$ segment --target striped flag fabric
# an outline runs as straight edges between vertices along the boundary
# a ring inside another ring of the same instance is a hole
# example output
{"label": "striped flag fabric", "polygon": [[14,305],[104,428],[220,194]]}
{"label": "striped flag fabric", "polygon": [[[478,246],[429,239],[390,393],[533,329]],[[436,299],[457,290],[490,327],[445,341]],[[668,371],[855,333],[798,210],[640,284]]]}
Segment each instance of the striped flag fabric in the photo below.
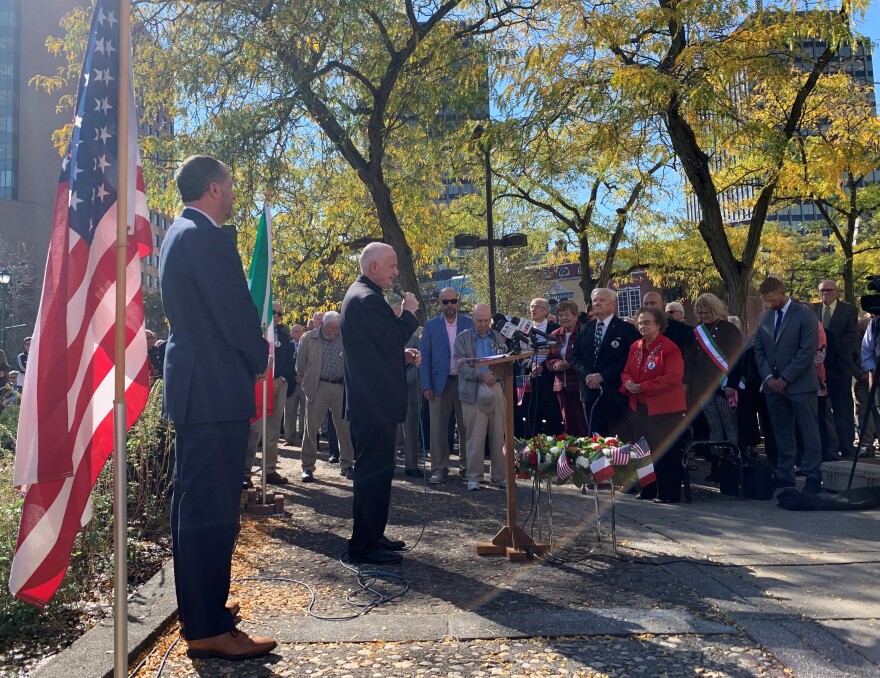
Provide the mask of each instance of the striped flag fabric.
{"label": "striped flag fabric", "polygon": [[560,480],[566,480],[574,474],[574,469],[568,459],[567,455],[564,453],[560,455],[557,464],[557,475]]}
{"label": "striped flag fabric", "polygon": [[637,443],[633,444],[631,456],[633,464],[636,470],[639,481],[640,487],[645,487],[657,481],[652,460],[650,454],[650,447],[643,436]]}
{"label": "striped flag fabric", "polygon": [[626,466],[630,461],[630,451],[633,445],[629,444],[623,445],[625,446],[611,448],[610,459],[613,466]]}
{"label": "striped flag fabric", "polygon": [[[76,534],[91,518],[90,495],[97,477],[113,449],[113,414],[116,322],[126,323],[125,374],[126,424],[128,428],[144,409],[149,393],[149,373],[141,287],[140,258],[152,253],[151,233],[137,146],[136,118],[118,119],[120,96],[129,97],[130,111],[135,112],[133,90],[119,92],[120,48],[119,0],[98,0],[95,6],[78,89],[72,137],[57,187],[53,224],[40,305],[32,340],[20,411],[13,484],[26,491],[8,589],[15,597],[43,607],[57,590],[67,570]],[[125,318],[116,318],[117,192],[124,177],[128,177],[129,232],[125,286],[127,301]],[[120,125],[128,125],[128,168],[118,167]]]}
{"label": "striped flag fabric", "polygon": [[590,470],[596,483],[608,481],[614,474],[614,469],[608,458],[604,453],[600,452],[590,463]]}
{"label": "striped flag fabric", "polygon": [[[251,295],[257,308],[264,335],[270,347],[270,354],[273,360],[275,343],[272,309],[271,270],[272,262],[271,217],[269,204],[265,204],[259,222],[254,250],[248,276],[248,284]],[[256,398],[256,415],[253,421],[259,420],[265,411],[268,417],[272,415],[273,402],[270,374],[269,385],[265,390],[268,396],[267,403],[263,403],[264,381],[258,381],[255,386]]]}

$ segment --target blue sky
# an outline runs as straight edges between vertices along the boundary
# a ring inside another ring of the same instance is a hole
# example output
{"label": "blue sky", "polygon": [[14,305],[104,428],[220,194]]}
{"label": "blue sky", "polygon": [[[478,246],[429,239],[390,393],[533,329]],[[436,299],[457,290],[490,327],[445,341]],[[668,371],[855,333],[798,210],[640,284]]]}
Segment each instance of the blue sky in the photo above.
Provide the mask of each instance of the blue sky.
{"label": "blue sky", "polygon": [[[861,24],[857,26],[857,30],[869,38],[874,44],[874,66],[875,80],[880,72],[880,54],[878,54],[878,43],[880,43],[880,3],[876,0],[871,0],[870,5]],[[880,102],[880,89],[875,81],[875,97],[878,97],[878,102]]]}

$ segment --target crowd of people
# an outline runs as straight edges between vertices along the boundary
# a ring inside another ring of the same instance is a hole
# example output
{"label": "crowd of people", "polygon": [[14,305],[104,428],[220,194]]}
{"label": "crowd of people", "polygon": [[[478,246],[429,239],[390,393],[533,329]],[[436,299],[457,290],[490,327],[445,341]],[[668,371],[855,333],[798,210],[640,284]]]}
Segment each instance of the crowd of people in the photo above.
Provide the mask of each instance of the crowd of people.
{"label": "crowd of people", "polygon": [[[261,442],[268,484],[290,483],[278,470],[278,442],[300,444],[301,483],[315,482],[319,436],[326,436],[330,447],[328,459],[352,485],[352,531],[347,554],[350,562],[386,565],[400,562],[405,543],[385,536],[397,456],[403,456],[404,473],[438,486],[450,481],[455,471],[471,492],[489,485],[505,487],[504,429],[507,395],[498,373],[478,360],[509,352],[512,342],[482,300],[465,315],[459,291],[447,287],[438,293],[437,312],[420,327],[417,298],[409,291],[395,307],[385,297],[398,275],[396,252],[388,245],[373,242],[360,253],[360,275],[352,282],[339,309],[316,312],[306,326],[286,324],[282,304],[273,303],[274,351],[264,338],[233,240],[218,226],[231,216],[234,194],[228,169],[214,158],[193,155],[178,168],[177,182],[185,209],[169,230],[160,258],[160,285],[170,331],[166,342],[147,332],[152,379],[165,378],[163,414],[175,424],[176,454],[171,518],[175,576],[181,623],[189,657],[251,658],[268,653],[277,645],[273,638],[251,637],[235,628],[238,603],[228,599],[231,559],[237,530],[240,489],[253,486],[257,450]],[[634,318],[618,317],[616,293],[608,288],[593,289],[589,315],[569,299],[558,303],[554,317],[547,299],[533,298],[528,307],[537,346],[545,349],[516,362],[515,435],[595,434],[629,440],[647,439],[654,462],[656,483],[642,488],[639,497],[665,503],[680,501],[683,447],[688,437],[731,443],[750,455],[762,438],[778,487],[793,487],[797,472],[805,475],[805,492],[821,491],[821,461],[859,454],[874,455],[875,426],[856,445],[852,386],[862,411],[868,406],[868,372],[874,369],[874,331],[852,305],[839,300],[834,281],[819,284],[820,302],[811,306],[790,299],[781,280],[768,277],[758,288],[766,310],[748,338],[717,296],[706,292],[694,302],[697,325],[686,324],[683,305],[648,291]],[[271,412],[257,416],[254,382],[264,381],[271,398]],[[864,333],[863,360],[857,359],[857,332]],[[3,359],[0,378],[11,377]]]}

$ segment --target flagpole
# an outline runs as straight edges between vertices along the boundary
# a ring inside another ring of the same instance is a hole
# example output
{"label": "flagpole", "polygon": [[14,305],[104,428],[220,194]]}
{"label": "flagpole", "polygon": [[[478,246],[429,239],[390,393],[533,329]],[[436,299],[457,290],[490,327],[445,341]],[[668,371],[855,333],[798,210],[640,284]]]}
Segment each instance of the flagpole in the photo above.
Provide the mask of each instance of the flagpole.
{"label": "flagpole", "polygon": [[[271,224],[269,208],[270,195],[268,191],[264,195],[264,215],[266,223],[267,271],[267,288],[265,298],[269,304],[268,315],[269,322],[267,322],[265,333],[267,342],[273,343],[275,338],[270,333],[274,334],[274,318],[271,305],[271,282],[272,260],[271,235]],[[274,365],[263,381],[262,437],[262,471],[261,482],[262,491],[261,504],[267,504],[267,442],[269,398],[270,390],[268,386],[271,380],[274,386]],[[274,387],[271,391],[274,406]]]}
{"label": "flagpole", "polygon": [[131,80],[130,0],[122,0],[119,7],[120,41],[119,50],[118,155],[116,276],[114,439],[113,472],[114,486],[114,677],[121,678],[128,675],[127,608],[127,469],[125,371],[127,296],[126,288],[128,243],[129,128]]}

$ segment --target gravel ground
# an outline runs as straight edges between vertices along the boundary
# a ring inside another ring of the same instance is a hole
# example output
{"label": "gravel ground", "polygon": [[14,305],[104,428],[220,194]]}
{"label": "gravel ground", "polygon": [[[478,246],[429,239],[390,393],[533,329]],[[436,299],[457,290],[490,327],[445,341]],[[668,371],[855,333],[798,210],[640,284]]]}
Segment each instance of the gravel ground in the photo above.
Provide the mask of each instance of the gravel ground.
{"label": "gravel ground", "polygon": [[[621,560],[612,553],[607,538],[597,542],[593,519],[547,508],[546,497],[527,530],[546,541],[552,533],[556,562],[510,563],[506,558],[477,556],[475,543],[491,539],[505,521],[503,492],[492,488],[470,493],[454,472],[445,486],[425,488],[421,482],[403,476],[400,466],[394,484],[388,535],[414,544],[426,522],[421,541],[400,566],[387,569],[408,579],[410,590],[392,603],[372,609],[366,617],[378,629],[406,623],[406,615],[445,614],[472,611],[490,618],[515,612],[532,615],[552,611],[577,611],[595,608],[682,609],[706,620],[725,621],[710,605],[652,561],[629,553]],[[174,630],[159,641],[137,676],[156,676],[164,652],[169,651],[161,676],[370,676],[385,678],[409,676],[787,676],[781,664],[742,635],[659,635],[469,640],[447,639],[427,642],[281,643],[275,653],[263,660],[238,663],[188,660]],[[307,581],[316,594],[315,613],[329,616],[350,614],[355,610],[344,602],[346,595],[357,589],[353,575],[338,560],[350,531],[350,482],[339,476],[338,467],[319,461],[315,483],[301,484],[297,450],[281,447],[280,471],[292,479],[290,485],[275,489],[285,494],[285,517],[245,520],[235,562],[233,594],[242,601],[243,628],[273,629],[273,620],[306,620],[307,590],[289,582],[264,581],[259,578],[282,577]],[[519,523],[529,515],[533,497],[530,485],[518,483]],[[394,582],[378,586],[391,593],[399,585]]]}

